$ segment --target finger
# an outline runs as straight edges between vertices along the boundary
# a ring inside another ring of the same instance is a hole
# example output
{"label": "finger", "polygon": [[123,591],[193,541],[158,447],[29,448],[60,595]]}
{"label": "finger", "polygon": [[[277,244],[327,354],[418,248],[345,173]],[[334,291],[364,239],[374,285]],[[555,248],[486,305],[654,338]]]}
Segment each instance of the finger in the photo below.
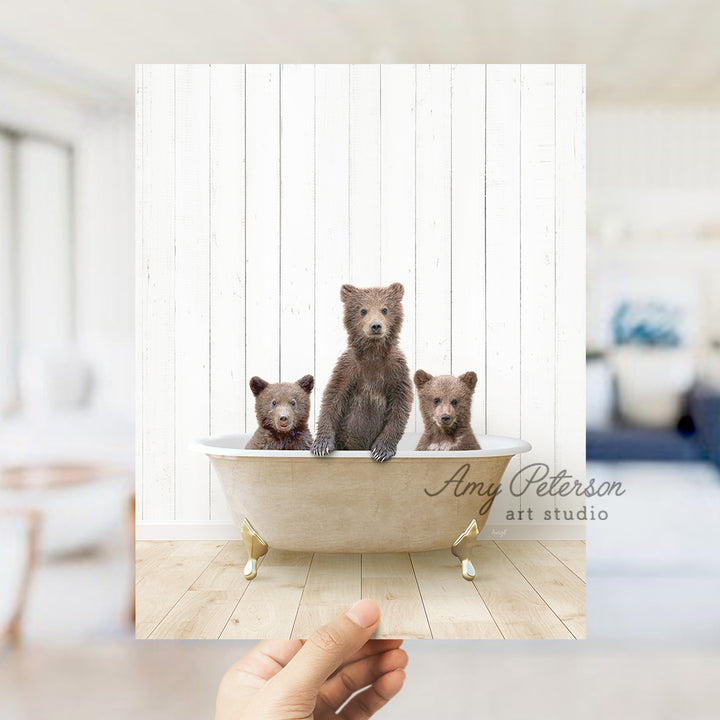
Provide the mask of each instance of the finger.
{"label": "finger", "polygon": [[274,683],[275,692],[285,695],[301,692],[317,692],[328,677],[359,650],[369,639],[379,624],[380,612],[376,602],[365,598],[354,605],[342,615],[314,632],[283,670],[276,677]]}
{"label": "finger", "polygon": [[216,719],[221,720],[233,717],[232,708],[244,707],[252,696],[283,668],[302,646],[301,641],[291,640],[289,641],[265,641],[260,643],[228,669],[222,679],[218,690]]}
{"label": "finger", "polygon": [[264,662],[264,665],[272,668],[274,675],[287,665],[302,647],[302,642],[299,640],[266,640],[261,642],[249,653],[248,657],[252,657]]}
{"label": "finger", "polygon": [[349,664],[367,657],[402,647],[403,639],[371,639],[360,648],[357,652],[347,659],[346,664]]}
{"label": "finger", "polygon": [[270,658],[283,667],[290,661],[301,648],[303,644],[301,640],[263,640],[252,651]]}
{"label": "finger", "polygon": [[374,683],[381,677],[395,670],[400,670],[406,668],[408,657],[404,650],[394,649],[379,655],[374,655],[344,666],[322,686],[319,696],[329,707],[336,711],[356,692]]}
{"label": "finger", "polygon": [[405,680],[405,672],[401,669],[397,669],[380,677],[373,685],[352,698],[339,714],[343,720],[365,720],[371,717],[400,691]]}
{"label": "finger", "polygon": [[302,643],[298,640],[281,641],[277,640],[267,640],[260,643],[244,656],[230,667],[226,674],[227,678],[239,678],[255,687],[259,687],[278,673],[302,647]]}

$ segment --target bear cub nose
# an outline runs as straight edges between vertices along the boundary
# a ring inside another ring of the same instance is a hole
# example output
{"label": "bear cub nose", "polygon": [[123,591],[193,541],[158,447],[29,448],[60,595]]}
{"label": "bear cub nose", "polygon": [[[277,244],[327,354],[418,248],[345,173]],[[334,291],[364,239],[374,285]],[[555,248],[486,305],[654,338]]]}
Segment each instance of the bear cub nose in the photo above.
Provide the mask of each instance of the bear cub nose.
{"label": "bear cub nose", "polygon": [[441,415],[441,420],[444,424],[448,424],[450,422],[451,418],[449,414],[445,414]]}
{"label": "bear cub nose", "polygon": [[283,414],[279,416],[279,420],[282,422],[286,422],[288,419],[288,415],[284,414]]}
{"label": "bear cub nose", "polygon": [[382,326],[381,323],[377,322],[372,322],[374,323],[371,323],[370,327],[373,333],[378,333],[382,330]]}

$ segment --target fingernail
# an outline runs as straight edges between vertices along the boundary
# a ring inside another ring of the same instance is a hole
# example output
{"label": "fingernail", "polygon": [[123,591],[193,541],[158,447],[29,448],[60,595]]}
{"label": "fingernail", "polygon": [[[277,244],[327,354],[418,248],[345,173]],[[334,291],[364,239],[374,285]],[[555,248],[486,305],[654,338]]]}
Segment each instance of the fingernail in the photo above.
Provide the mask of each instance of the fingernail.
{"label": "fingernail", "polygon": [[368,628],[377,622],[379,618],[379,609],[375,602],[369,599],[364,599],[357,602],[350,608],[344,614],[356,624],[364,629]]}

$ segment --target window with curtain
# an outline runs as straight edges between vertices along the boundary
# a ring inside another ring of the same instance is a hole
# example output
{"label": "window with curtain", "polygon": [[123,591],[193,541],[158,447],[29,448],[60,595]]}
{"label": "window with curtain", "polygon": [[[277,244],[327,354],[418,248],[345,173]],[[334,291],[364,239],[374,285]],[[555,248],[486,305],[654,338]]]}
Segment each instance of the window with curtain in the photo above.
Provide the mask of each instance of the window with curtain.
{"label": "window with curtain", "polygon": [[70,146],[51,140],[0,129],[0,418],[20,408],[22,379],[59,348],[70,346],[75,334],[75,307],[73,201],[73,152]]}

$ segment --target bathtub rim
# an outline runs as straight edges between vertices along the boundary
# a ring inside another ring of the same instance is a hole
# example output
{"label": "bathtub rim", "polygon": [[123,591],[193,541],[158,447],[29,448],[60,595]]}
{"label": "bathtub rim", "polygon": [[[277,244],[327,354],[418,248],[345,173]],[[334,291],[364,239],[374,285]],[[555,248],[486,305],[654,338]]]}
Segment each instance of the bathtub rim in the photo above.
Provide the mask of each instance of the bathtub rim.
{"label": "bathtub rim", "polygon": [[[223,457],[283,457],[288,459],[301,458],[312,458],[319,461],[329,461],[335,458],[371,458],[371,451],[356,451],[338,450],[325,457],[316,457],[308,450],[291,451],[283,450],[248,450],[243,447],[233,447],[232,444],[244,446],[253,433],[228,433],[199,438],[189,443],[189,450],[210,456]],[[506,457],[528,452],[532,449],[532,444],[519,438],[497,435],[475,435],[482,447],[484,441],[492,444],[503,442],[500,447],[477,450],[451,451],[433,451],[399,450],[393,459],[445,459],[452,458],[465,459],[491,457]]]}

